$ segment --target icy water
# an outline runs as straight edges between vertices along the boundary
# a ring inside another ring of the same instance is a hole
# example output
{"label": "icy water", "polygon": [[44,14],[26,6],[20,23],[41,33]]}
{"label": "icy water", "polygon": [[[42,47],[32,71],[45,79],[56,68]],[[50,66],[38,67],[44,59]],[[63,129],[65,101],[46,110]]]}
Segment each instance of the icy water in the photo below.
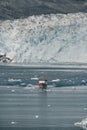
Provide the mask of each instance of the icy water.
{"label": "icy water", "polygon": [[[82,128],[74,126],[74,123],[77,122],[81,121],[82,119],[87,118],[87,78],[87,69],[64,69],[54,68],[50,69],[44,68],[40,69],[20,67],[13,67],[1,66],[0,69],[0,130],[52,130],[82,130]],[[33,80],[31,79],[36,79],[38,77],[47,77],[48,81],[48,87],[46,91],[42,91],[38,89],[37,82],[37,80]],[[54,85],[53,79],[54,80],[59,82],[56,83],[57,87],[52,86]]]}
{"label": "icy water", "polygon": [[[26,86],[30,84],[34,85],[37,84],[37,80],[33,80],[31,79],[40,78],[45,78],[43,77],[47,78],[48,82],[49,85],[53,85],[58,87],[73,86],[80,86],[80,85],[82,86],[87,85],[87,69],[85,68],[65,68],[67,67],[59,68],[52,67],[51,69],[51,67],[47,68],[48,67],[42,68],[44,67],[40,68],[38,67],[34,68],[30,67],[10,66],[0,66],[0,85],[4,86],[8,85],[15,86]],[[55,80],[57,82],[52,82]]]}

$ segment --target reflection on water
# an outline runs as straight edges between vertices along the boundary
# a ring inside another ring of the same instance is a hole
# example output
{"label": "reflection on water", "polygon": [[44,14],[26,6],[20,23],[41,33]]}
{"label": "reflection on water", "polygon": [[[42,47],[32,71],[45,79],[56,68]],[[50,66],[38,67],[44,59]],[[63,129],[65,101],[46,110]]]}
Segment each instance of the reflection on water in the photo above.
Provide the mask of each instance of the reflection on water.
{"label": "reflection on water", "polygon": [[[47,91],[42,91],[35,87],[35,89],[31,88],[25,88],[13,86],[0,86],[0,95],[1,93],[0,100],[0,130],[4,130],[4,126],[7,130],[11,128],[8,127],[10,127],[15,130],[17,129],[15,128],[28,129],[39,129],[63,130],[83,130],[79,127],[74,126],[74,123],[80,121],[85,118],[87,117],[87,112],[85,108],[87,107],[87,87],[76,87],[76,89],[71,88],[67,87],[61,88],[56,88],[50,87],[52,88],[47,88]],[[10,91],[13,90],[14,90],[14,92]]]}

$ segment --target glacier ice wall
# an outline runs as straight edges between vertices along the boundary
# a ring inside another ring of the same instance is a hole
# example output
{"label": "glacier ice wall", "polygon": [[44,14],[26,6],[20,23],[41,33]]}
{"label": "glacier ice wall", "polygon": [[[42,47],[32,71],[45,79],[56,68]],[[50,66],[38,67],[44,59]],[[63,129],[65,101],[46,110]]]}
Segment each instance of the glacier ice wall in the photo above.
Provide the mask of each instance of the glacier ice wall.
{"label": "glacier ice wall", "polygon": [[33,62],[57,63],[62,62],[87,62],[87,13],[77,13],[75,14],[52,14],[48,15],[32,16],[25,19],[10,20],[4,21],[0,21],[0,53],[7,53],[7,55],[11,58],[13,58],[15,62],[22,62],[26,63]]}

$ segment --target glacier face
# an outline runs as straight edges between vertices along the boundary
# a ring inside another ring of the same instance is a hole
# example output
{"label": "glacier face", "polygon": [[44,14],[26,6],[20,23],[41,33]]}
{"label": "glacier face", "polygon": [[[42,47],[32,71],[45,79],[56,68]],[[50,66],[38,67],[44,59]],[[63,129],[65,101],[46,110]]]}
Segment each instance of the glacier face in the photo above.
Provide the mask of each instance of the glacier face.
{"label": "glacier face", "polygon": [[4,21],[0,21],[0,53],[6,53],[8,57],[13,58],[15,62],[20,63],[27,63],[31,62],[42,63],[50,63],[69,62],[82,62],[87,63],[87,13],[78,13],[74,14],[52,14],[48,15],[32,16],[25,19],[9,20]]}

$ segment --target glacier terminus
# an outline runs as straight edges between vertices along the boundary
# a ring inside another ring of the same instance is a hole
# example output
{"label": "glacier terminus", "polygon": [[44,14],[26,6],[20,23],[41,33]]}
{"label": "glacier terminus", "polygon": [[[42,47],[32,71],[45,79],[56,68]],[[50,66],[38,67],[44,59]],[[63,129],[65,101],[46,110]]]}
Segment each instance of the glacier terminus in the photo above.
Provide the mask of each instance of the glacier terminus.
{"label": "glacier terminus", "polygon": [[23,19],[10,20],[0,21],[0,53],[6,53],[8,57],[12,59],[17,63],[28,63],[32,62],[37,63],[35,62],[42,63],[50,63],[69,62],[79,62],[83,63],[83,62],[87,63],[87,13],[72,13],[70,14],[51,14],[35,16],[31,16],[27,18]]}

